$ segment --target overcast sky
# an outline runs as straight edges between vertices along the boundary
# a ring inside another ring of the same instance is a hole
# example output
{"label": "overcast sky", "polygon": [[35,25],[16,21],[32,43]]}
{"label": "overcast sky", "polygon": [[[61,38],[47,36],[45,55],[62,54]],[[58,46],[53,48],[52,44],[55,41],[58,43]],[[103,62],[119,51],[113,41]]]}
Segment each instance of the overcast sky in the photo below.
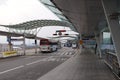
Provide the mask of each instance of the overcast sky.
{"label": "overcast sky", "polygon": [[58,20],[58,18],[49,10],[44,6],[43,7],[43,3],[42,5],[39,0],[0,0],[0,24],[14,24],[23,22],[32,20],[43,19],[54,19]]}
{"label": "overcast sky", "polygon": [[[39,0],[0,0],[0,24],[6,25],[11,24],[15,24],[24,22],[32,20],[36,20],[47,19],[58,20],[60,19],[56,16],[41,3],[40,2]],[[43,36],[41,37],[49,36],[47,37],[51,36],[52,36],[52,35],[55,31],[57,29],[62,29],[65,27],[61,27],[55,26],[54,27],[42,28],[38,34],[38,36]],[[0,28],[0,30],[5,30],[5,28],[3,29],[4,28]],[[71,29],[67,28],[65,28],[69,30]],[[6,41],[5,39],[3,42]]]}

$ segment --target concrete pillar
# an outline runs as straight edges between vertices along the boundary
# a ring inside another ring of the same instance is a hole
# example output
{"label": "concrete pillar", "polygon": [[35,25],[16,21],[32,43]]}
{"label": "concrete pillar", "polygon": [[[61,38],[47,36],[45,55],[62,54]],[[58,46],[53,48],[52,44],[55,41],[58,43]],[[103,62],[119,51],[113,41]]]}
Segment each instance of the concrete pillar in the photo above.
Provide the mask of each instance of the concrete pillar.
{"label": "concrete pillar", "polygon": [[37,38],[35,36],[35,53],[37,53]]}
{"label": "concrete pillar", "polygon": [[83,44],[80,44],[80,40],[82,40],[82,35],[80,33],[80,38],[79,43],[80,47],[79,45],[80,49],[80,54],[82,51]]}
{"label": "concrete pillar", "polygon": [[25,36],[23,36],[23,55],[26,55],[26,51],[25,46],[26,48],[25,43]]}
{"label": "concrete pillar", "polygon": [[115,45],[116,52],[119,64],[120,64],[120,26],[119,21],[117,17],[118,16],[110,16],[114,14],[112,13],[117,13],[119,10],[120,4],[119,6],[120,2],[119,0],[101,0],[104,11],[107,21],[109,30],[110,30],[114,45]]}
{"label": "concrete pillar", "polygon": [[12,45],[11,40],[11,36],[7,36],[8,46],[8,51],[12,51]]}
{"label": "concrete pillar", "polygon": [[103,32],[101,32],[100,35],[100,44],[104,43],[103,42]]}
{"label": "concrete pillar", "polygon": [[102,33],[101,33],[95,37],[96,39],[97,46],[99,57],[102,58],[101,45],[102,40],[101,42],[102,38]]}

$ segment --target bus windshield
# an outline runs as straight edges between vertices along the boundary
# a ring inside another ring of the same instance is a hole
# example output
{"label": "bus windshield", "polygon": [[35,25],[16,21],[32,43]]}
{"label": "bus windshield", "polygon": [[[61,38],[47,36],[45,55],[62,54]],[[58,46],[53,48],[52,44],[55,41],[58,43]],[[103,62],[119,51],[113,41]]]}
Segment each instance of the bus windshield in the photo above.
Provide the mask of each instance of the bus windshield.
{"label": "bus windshield", "polygon": [[49,45],[49,41],[45,39],[40,41],[40,45]]}

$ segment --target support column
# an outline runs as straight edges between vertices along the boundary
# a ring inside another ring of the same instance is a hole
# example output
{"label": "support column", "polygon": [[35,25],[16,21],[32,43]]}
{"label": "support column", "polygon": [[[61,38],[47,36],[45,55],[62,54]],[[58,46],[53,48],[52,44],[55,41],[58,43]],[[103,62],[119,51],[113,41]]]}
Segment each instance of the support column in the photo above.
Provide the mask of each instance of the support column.
{"label": "support column", "polygon": [[8,46],[8,51],[11,51],[12,49],[11,37],[12,36],[7,36]]}
{"label": "support column", "polygon": [[114,15],[113,14],[113,13],[117,13],[119,10],[120,5],[120,1],[118,0],[101,0],[104,11],[107,21],[109,30],[110,30],[114,45],[115,45],[116,51],[117,56],[119,64],[120,66],[120,26],[117,14],[116,16]]}
{"label": "support column", "polygon": [[100,44],[104,43],[103,42],[103,32],[101,32],[100,35]]}
{"label": "support column", "polygon": [[23,55],[26,55],[26,51],[25,46],[26,48],[25,43],[25,36],[23,36]]}
{"label": "support column", "polygon": [[81,54],[82,50],[83,43],[80,43],[81,40],[82,42],[82,35],[80,33],[80,38],[79,42],[80,48],[80,52]]}
{"label": "support column", "polygon": [[100,58],[102,58],[101,46],[101,42],[102,38],[101,40],[102,36],[102,33],[99,34],[101,35],[96,36],[96,40],[98,52]]}
{"label": "support column", "polygon": [[35,36],[35,52],[37,55],[37,38]]}

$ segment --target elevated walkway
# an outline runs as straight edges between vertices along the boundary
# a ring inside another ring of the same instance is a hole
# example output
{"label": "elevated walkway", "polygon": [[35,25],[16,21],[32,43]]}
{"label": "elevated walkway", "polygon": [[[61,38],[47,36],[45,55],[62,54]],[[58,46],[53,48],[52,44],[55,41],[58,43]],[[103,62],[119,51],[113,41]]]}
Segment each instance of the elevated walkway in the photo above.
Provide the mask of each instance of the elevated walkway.
{"label": "elevated walkway", "polygon": [[54,69],[38,79],[39,80],[117,80],[117,79],[113,73],[112,73],[108,67],[104,62],[101,58],[100,60],[94,53],[93,54],[91,50],[87,49],[88,50],[83,50],[82,53],[79,53],[75,56],[74,56],[65,62],[63,63],[59,66]]}

